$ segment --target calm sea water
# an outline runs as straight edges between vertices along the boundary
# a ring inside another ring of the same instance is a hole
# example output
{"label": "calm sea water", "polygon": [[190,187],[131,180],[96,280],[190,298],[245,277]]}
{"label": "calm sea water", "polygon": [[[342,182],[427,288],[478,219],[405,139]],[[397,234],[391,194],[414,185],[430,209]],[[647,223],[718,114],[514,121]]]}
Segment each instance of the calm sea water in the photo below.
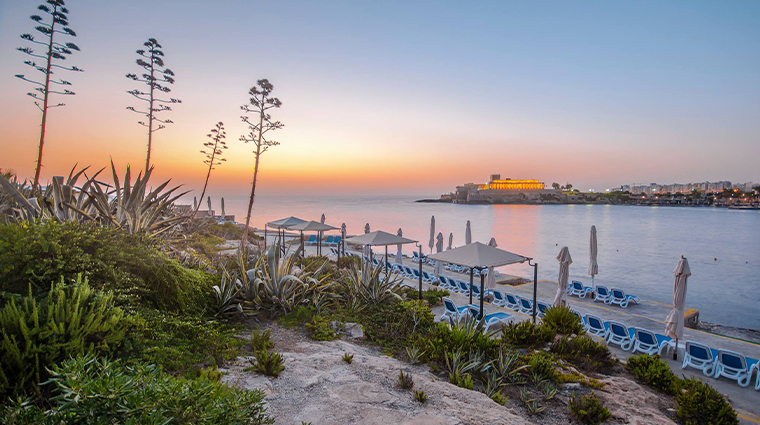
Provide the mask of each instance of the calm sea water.
{"label": "calm sea water", "polygon": [[[760,329],[760,277],[758,270],[760,255],[760,212],[731,210],[719,208],[657,207],[587,205],[459,205],[439,203],[414,203],[415,197],[261,197],[255,199],[252,226],[263,228],[264,223],[292,215],[305,219],[319,220],[322,214],[326,214],[326,223],[338,227],[345,222],[349,234],[362,234],[365,223],[370,223],[371,229],[395,232],[402,227],[405,237],[422,241],[424,252],[428,252],[430,217],[435,215],[437,232],[442,231],[447,245],[450,231],[454,236],[454,246],[463,244],[466,221],[471,220],[473,240],[486,243],[494,236],[500,248],[535,259],[539,264],[539,279],[557,280],[558,268],[557,255],[562,246],[568,246],[573,258],[569,276],[590,285],[588,270],[590,225],[595,225],[598,232],[598,255],[599,273],[595,279],[596,284],[620,287],[640,297],[666,303],[672,302],[673,271],[681,254],[688,258],[692,272],[688,282],[687,307],[698,308],[702,320],[728,325]],[[225,197],[226,213],[235,214],[238,222],[244,222],[247,205],[247,197]],[[532,278],[532,269],[523,264],[500,268],[506,273]],[[214,208],[219,210],[219,198],[214,198]],[[404,252],[411,255],[414,246],[408,246]]]}

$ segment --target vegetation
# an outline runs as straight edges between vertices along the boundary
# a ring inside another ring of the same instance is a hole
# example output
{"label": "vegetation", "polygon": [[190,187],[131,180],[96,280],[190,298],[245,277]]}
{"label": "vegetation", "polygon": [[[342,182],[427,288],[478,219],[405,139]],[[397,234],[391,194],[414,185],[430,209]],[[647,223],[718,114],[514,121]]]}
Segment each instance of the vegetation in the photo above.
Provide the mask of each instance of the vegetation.
{"label": "vegetation", "polygon": [[33,78],[28,78],[22,74],[17,74],[16,77],[29,82],[36,86],[32,92],[26,94],[36,100],[35,104],[42,112],[38,150],[34,180],[31,189],[33,194],[38,190],[47,123],[47,113],[50,108],[66,106],[62,103],[50,105],[50,94],[69,96],[76,94],[65,87],[71,86],[71,82],[61,79],[50,78],[56,71],[63,70],[77,72],[84,72],[76,66],[63,66],[59,62],[64,60],[75,51],[80,51],[79,47],[72,42],[60,43],[60,36],[76,37],[76,33],[69,27],[67,14],[69,13],[63,0],[46,0],[44,4],[40,5],[36,8],[48,17],[46,21],[41,15],[33,15],[29,18],[36,23],[35,29],[43,35],[44,41],[36,40],[32,34],[24,33],[20,37],[32,44],[43,46],[44,54],[35,53],[31,47],[21,47],[16,49],[34,58],[44,60],[39,66],[33,59],[23,62],[44,75],[44,81],[38,81]]}
{"label": "vegetation", "polygon": [[609,410],[604,406],[599,398],[593,392],[590,394],[585,396],[577,397],[574,392],[573,395],[568,406],[573,416],[575,416],[581,423],[591,425],[597,425],[602,423],[611,417]]}
{"label": "vegetation", "polygon": [[344,353],[344,354],[342,357],[342,361],[346,362],[348,364],[352,364],[354,355],[348,353]]}
{"label": "vegetation", "polygon": [[572,311],[569,307],[563,305],[561,306],[554,306],[548,309],[544,315],[543,319],[543,324],[547,327],[553,330],[556,334],[565,335],[582,335],[586,333],[581,319],[576,315]]}
{"label": "vegetation", "polygon": [[737,415],[728,401],[717,391],[709,385],[700,380],[693,378],[679,380],[676,398],[676,415],[680,419],[687,425],[700,425],[704,424],[715,425],[725,425],[738,424],[739,422]]}
{"label": "vegetation", "polygon": [[415,390],[414,393],[414,399],[424,405],[427,401],[427,397],[426,393],[422,390]]}
{"label": "vegetation", "polygon": [[528,320],[517,323],[512,323],[502,328],[502,340],[511,345],[517,347],[534,347],[544,345],[553,339],[555,335],[555,330],[546,325],[542,324],[534,324]]}
{"label": "vegetation", "polygon": [[399,373],[398,380],[398,384],[400,388],[405,389],[412,389],[414,386],[414,381],[410,373],[405,373],[402,369]]}
{"label": "vegetation", "polygon": [[249,391],[226,386],[216,379],[205,377],[190,380],[174,377],[161,371],[157,366],[138,365],[131,367],[104,359],[85,356],[67,360],[51,367],[51,378],[45,384],[51,394],[52,408],[46,409],[36,406],[29,400],[18,399],[6,405],[0,413],[7,425],[17,425],[34,423],[49,425],[67,423],[110,423],[219,424],[270,424],[274,422],[266,413],[262,391]]}
{"label": "vegetation", "polygon": [[242,238],[242,247],[246,247],[247,237],[255,194],[260,160],[261,155],[272,147],[280,144],[270,139],[267,133],[282,128],[283,124],[278,121],[272,121],[268,110],[278,108],[282,105],[280,99],[270,96],[274,86],[266,79],[257,80],[257,85],[252,87],[249,91],[250,99],[248,104],[244,104],[241,108],[245,113],[253,113],[257,115],[252,121],[245,115],[241,118],[249,125],[250,134],[241,136],[240,140],[246,143],[253,142],[255,147],[254,154],[255,160],[252,186]]}
{"label": "vegetation", "polygon": [[626,369],[638,380],[644,382],[657,389],[667,394],[675,395],[679,381],[679,379],[672,371],[669,365],[658,355],[653,356],[644,354],[645,355],[632,356],[627,359]]}
{"label": "vegetation", "polygon": [[606,345],[595,341],[588,336],[584,336],[572,338],[563,336],[552,343],[549,350],[561,358],[572,362],[582,370],[590,372],[608,372],[616,363]]}
{"label": "vegetation", "polygon": [[[161,119],[156,116],[160,112],[171,111],[171,104],[182,103],[178,98],[161,99],[159,95],[171,92],[169,85],[174,83],[174,72],[164,65],[162,47],[155,38],[151,38],[142,45],[146,48],[137,50],[138,58],[135,63],[146,73],[139,75],[132,73],[126,74],[127,79],[146,84],[148,88],[147,92],[136,89],[127,92],[137,99],[147,103],[147,110],[141,112],[130,105],[127,109],[145,116],[148,123],[139,120],[138,124],[148,128],[148,139],[145,170],[146,175],[150,168],[150,157],[152,149],[152,139],[153,133],[164,128],[165,124],[174,123],[168,119]],[[154,128],[154,122],[159,124]]]}
{"label": "vegetation", "polygon": [[255,352],[255,362],[254,367],[256,371],[267,376],[276,377],[285,369],[284,364],[284,359],[281,354],[274,351],[263,349]]}
{"label": "vegetation", "polygon": [[[226,134],[224,129],[224,125],[220,120],[207,136],[211,140],[203,143],[204,149],[200,152],[206,156],[204,163],[208,165],[208,169],[203,188],[200,197],[201,201],[204,198],[211,172],[215,166],[220,165],[227,160],[221,157],[224,150],[228,149],[225,142]],[[192,216],[195,216],[200,206],[199,202],[195,207]]]}

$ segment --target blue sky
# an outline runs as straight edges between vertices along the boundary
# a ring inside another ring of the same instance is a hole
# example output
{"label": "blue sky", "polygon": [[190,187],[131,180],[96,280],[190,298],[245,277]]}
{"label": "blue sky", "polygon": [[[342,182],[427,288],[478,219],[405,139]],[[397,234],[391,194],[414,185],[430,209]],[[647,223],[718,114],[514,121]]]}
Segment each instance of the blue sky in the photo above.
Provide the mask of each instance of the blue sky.
{"label": "blue sky", "polygon": [[[78,94],[51,116],[46,173],[61,174],[76,162],[103,166],[111,156],[137,166],[143,162],[145,139],[136,117],[123,110],[131,101],[124,92],[134,87],[123,75],[134,70],[134,51],[150,36],[163,43],[167,64],[178,74],[173,93],[184,101],[171,115],[176,124],[157,134],[154,156],[159,176],[173,176],[194,188],[203,183],[203,157],[197,152],[208,130],[219,120],[226,121],[231,148],[228,161],[211,184],[234,191],[248,186],[252,159],[250,148],[235,141],[245,130],[238,117],[248,89],[258,78],[270,78],[284,106],[275,115],[287,125],[277,138],[282,144],[265,157],[262,190],[287,193],[439,193],[467,181],[483,182],[491,172],[514,178],[537,178],[548,183],[569,181],[581,189],[609,187],[632,182],[682,182],[726,179],[736,181],[760,180],[760,47],[760,1],[707,2],[703,1],[367,2],[151,1],[68,1],[71,22],[83,51],[69,59],[88,72],[70,77]],[[37,3],[0,1],[0,87],[0,123],[6,131],[0,145],[6,152],[0,166],[31,175],[35,156],[39,115],[24,94],[28,87],[12,75],[25,72],[18,34],[32,29],[29,17]]]}

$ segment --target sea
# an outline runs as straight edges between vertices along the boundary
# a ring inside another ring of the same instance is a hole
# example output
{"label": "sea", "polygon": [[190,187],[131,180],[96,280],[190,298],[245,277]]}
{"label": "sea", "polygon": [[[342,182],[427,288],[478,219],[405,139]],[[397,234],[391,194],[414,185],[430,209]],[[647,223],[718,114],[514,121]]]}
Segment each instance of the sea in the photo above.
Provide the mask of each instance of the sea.
{"label": "sea", "polygon": [[[712,207],[669,207],[590,205],[475,205],[415,202],[425,196],[363,197],[287,196],[256,196],[250,225],[262,229],[266,222],[290,216],[319,221],[323,213],[327,224],[339,227],[345,222],[348,234],[362,234],[367,222],[371,229],[395,233],[401,228],[405,237],[421,241],[425,254],[430,252],[429,243],[431,217],[435,217],[435,233],[441,232],[447,246],[449,234],[453,234],[453,246],[463,245],[466,223],[470,220],[473,241],[487,243],[493,236],[499,248],[531,258],[538,264],[538,279],[557,280],[560,266],[556,258],[563,245],[569,248],[573,261],[570,267],[570,278],[591,285],[588,273],[590,228],[594,224],[597,228],[599,273],[594,280],[596,284],[620,288],[643,299],[672,304],[673,272],[681,255],[688,259],[692,274],[688,281],[686,307],[699,309],[701,320],[724,325],[760,330],[760,212]],[[248,196],[225,196],[225,213],[236,215],[236,222],[245,222]],[[533,269],[525,264],[500,267],[500,272],[532,279]],[[212,196],[212,207],[219,213],[221,199]],[[411,255],[415,247],[406,244],[404,254]]]}

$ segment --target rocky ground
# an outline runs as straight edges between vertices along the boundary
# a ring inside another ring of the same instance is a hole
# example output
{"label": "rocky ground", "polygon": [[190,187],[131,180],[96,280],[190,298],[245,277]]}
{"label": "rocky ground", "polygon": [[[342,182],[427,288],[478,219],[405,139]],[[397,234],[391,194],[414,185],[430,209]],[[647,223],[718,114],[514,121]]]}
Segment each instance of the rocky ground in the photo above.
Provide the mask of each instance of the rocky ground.
{"label": "rocky ground", "polygon": [[721,325],[703,321],[699,321],[697,324],[696,329],[702,330],[718,334],[736,338],[756,343],[760,343],[760,331],[752,329],[734,327]]}
{"label": "rocky ground", "polygon": [[[431,373],[427,365],[415,366],[381,354],[375,347],[348,340],[321,342],[315,341],[299,331],[286,329],[270,323],[275,350],[283,354],[286,368],[276,379],[243,370],[251,365],[246,358],[240,357],[225,369],[224,382],[250,389],[259,388],[265,391],[269,411],[278,424],[297,425],[303,423],[326,424],[453,424],[571,424],[566,405],[572,392],[584,393],[589,390],[577,384],[564,384],[553,401],[541,403],[548,407],[542,414],[530,416],[519,400],[516,387],[510,394],[511,398],[505,407],[494,402],[482,393],[460,388]],[[664,413],[669,408],[659,395],[629,379],[615,376],[599,380],[606,383],[605,389],[596,391],[614,416],[606,423],[621,423],[647,425],[674,424]],[[415,389],[425,391],[429,400],[423,405],[413,399],[413,390],[403,390],[397,386],[398,374],[403,369],[414,377]],[[353,362],[349,364],[341,360],[345,352],[353,355]]]}

